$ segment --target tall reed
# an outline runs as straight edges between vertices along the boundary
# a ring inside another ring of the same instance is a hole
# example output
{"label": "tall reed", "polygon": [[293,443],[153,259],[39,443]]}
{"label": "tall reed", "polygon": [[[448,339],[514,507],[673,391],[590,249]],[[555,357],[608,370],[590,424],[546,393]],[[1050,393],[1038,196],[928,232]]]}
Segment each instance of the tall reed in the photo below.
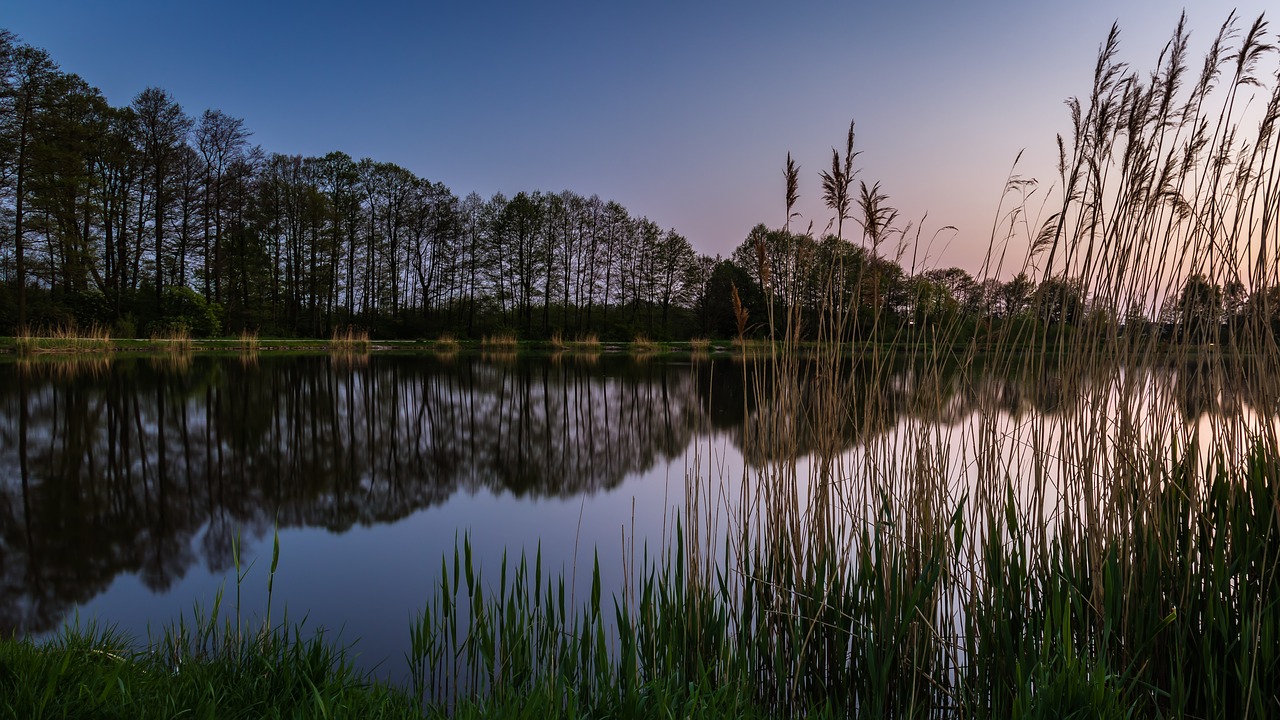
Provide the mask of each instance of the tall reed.
{"label": "tall reed", "polygon": [[461,347],[459,342],[452,334],[446,333],[438,337],[433,346],[436,353],[444,355],[452,355],[457,353]]}
{"label": "tall reed", "polygon": [[50,353],[92,353],[109,352],[115,348],[109,328],[94,324],[83,330],[75,322],[50,327],[40,331],[20,330],[15,338],[15,348],[19,354]]}
{"label": "tall reed", "polygon": [[[755,249],[767,317],[753,319],[735,302],[742,346],[749,322],[763,323],[771,334],[740,367],[753,401],[743,400],[745,467],[740,475],[692,471],[670,544],[643,553],[631,585],[609,594],[596,567],[587,601],[567,603],[564,578],[543,570],[541,554],[499,567],[496,586],[484,581],[466,540],[441,569],[439,592],[414,626],[410,659],[419,696],[444,704],[482,695],[500,703],[537,695],[570,714],[629,714],[706,702],[746,715],[852,717],[1275,717],[1280,709],[1280,386],[1280,258],[1280,78],[1263,19],[1243,26],[1231,15],[1198,66],[1187,63],[1188,31],[1181,20],[1149,77],[1119,61],[1119,33],[1114,28],[1100,49],[1090,95],[1070,101],[1071,129],[1059,142],[1058,178],[1053,187],[1014,176],[978,282],[1026,274],[1039,289],[1018,322],[987,316],[980,334],[953,316],[918,326],[888,324],[881,254],[919,242],[920,228],[901,224],[878,184],[853,186],[854,131],[822,180],[840,242],[845,220],[856,216],[863,256],[844,251],[824,269],[823,311],[803,318],[765,237]],[[1213,415],[1187,411],[1186,394],[1153,390],[1161,376],[1199,396],[1218,397],[1234,382],[1246,400]],[[1034,378],[1033,398],[1009,398],[1007,388],[981,388],[962,370],[978,366],[998,377]],[[787,222],[800,188],[796,166],[787,158]],[[1217,301],[1229,288],[1241,305],[1228,320]],[[806,321],[819,339],[812,347],[799,342]]]}
{"label": "tall reed", "polygon": [[516,336],[510,333],[501,333],[503,334],[489,335],[484,337],[481,342],[481,349],[487,351],[501,353],[514,353],[518,350],[519,342]]}
{"label": "tall reed", "polygon": [[593,333],[580,336],[571,345],[571,349],[576,353],[589,356],[593,356],[598,355],[603,352],[603,345],[598,336]]}
{"label": "tall reed", "polygon": [[151,349],[174,355],[190,355],[194,349],[194,343],[189,330],[184,326],[179,325],[152,332],[150,339]]}
{"label": "tall reed", "polygon": [[336,328],[329,342],[330,352],[368,353],[372,348],[369,332],[365,329],[358,329],[353,326],[348,326],[344,328]]}
{"label": "tall reed", "polygon": [[656,341],[652,340],[643,334],[638,334],[633,340],[631,344],[631,349],[634,354],[641,356],[645,356],[655,354],[659,352],[661,347]]}

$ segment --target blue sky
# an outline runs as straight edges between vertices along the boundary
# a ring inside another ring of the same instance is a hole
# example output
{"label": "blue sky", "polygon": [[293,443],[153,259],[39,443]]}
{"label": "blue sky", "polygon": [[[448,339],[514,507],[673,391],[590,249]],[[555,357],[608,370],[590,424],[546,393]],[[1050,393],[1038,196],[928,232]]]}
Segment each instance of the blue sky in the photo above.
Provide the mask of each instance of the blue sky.
{"label": "blue sky", "polygon": [[[700,252],[728,254],[757,222],[777,226],[784,220],[781,170],[788,151],[800,162],[803,221],[824,229],[831,215],[820,205],[817,172],[830,163],[831,146],[841,146],[850,118],[857,122],[860,180],[879,181],[904,220],[923,223],[930,263],[976,269],[987,245],[1006,176],[1018,152],[1025,150],[1018,173],[1052,182],[1055,133],[1068,129],[1065,98],[1088,93],[1094,55],[1113,21],[1120,21],[1123,58],[1145,73],[1151,69],[1183,6],[1151,0],[1118,2],[806,2],[455,2],[81,2],[42,0],[4,9],[0,23],[33,45],[47,48],[65,70],[79,73],[119,106],[150,85],[167,89],[194,115],[212,107],[242,118],[266,151],[310,155],[336,150],[400,164],[463,195],[538,189],[601,195],[686,235]],[[1185,5],[1193,32],[1192,62],[1225,18],[1228,9],[1207,0],[1191,0]],[[1238,4],[1247,23],[1266,7],[1263,2]],[[944,224],[959,230],[933,235]]]}

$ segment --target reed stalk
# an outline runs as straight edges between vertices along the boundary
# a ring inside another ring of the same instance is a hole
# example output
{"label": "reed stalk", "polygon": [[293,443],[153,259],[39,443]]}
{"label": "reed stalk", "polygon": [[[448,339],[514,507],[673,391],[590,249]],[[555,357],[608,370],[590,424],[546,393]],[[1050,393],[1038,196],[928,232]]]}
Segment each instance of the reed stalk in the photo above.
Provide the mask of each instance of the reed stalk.
{"label": "reed stalk", "polygon": [[150,342],[152,349],[175,355],[188,355],[194,351],[194,343],[189,330],[183,326],[175,326],[164,330],[153,332],[150,337]]}
{"label": "reed stalk", "polygon": [[596,334],[593,333],[580,336],[577,340],[572,343],[572,348],[575,353],[590,356],[596,356],[603,352],[603,345]]}
{"label": "reed stalk", "polygon": [[95,324],[83,329],[73,323],[48,327],[40,331],[21,329],[15,337],[15,348],[18,354],[26,355],[38,353],[100,353],[113,351],[115,347],[108,328]]}
{"label": "reed stalk", "polygon": [[481,340],[481,348],[486,351],[496,353],[517,353],[519,346],[519,342],[516,336],[510,333],[502,333],[504,334],[488,335]]}
{"label": "reed stalk", "polygon": [[657,342],[650,339],[645,335],[640,334],[635,336],[631,344],[631,349],[632,353],[638,356],[648,356],[660,352],[661,347]]}
{"label": "reed stalk", "polygon": [[344,328],[336,328],[329,342],[330,352],[353,353],[367,353],[371,351],[372,345],[368,330],[358,329],[353,326],[348,326]]}
{"label": "reed stalk", "polygon": [[[596,569],[586,602],[566,604],[564,578],[543,570],[541,554],[500,565],[497,584],[483,578],[466,539],[441,569],[440,591],[413,627],[414,693],[435,703],[551,696],[556,706],[585,714],[629,714],[658,701],[680,706],[732,686],[739,713],[795,717],[1272,717],[1280,708],[1280,467],[1280,354],[1277,350],[1280,226],[1280,84],[1263,20],[1241,26],[1233,14],[1222,27],[1197,76],[1191,75],[1183,20],[1149,76],[1120,61],[1118,30],[1102,44],[1089,96],[1070,101],[1071,130],[1058,140],[1060,163],[1054,187],[1010,177],[1015,223],[998,222],[978,283],[1026,274],[1038,289],[1019,317],[987,316],[976,330],[955,313],[895,326],[888,323],[882,255],[891,246],[920,258],[920,228],[902,224],[878,185],[862,183],[853,197],[853,139],[823,179],[839,227],[857,209],[863,253],[843,252],[824,270],[826,307],[813,318],[801,317],[768,247],[756,248],[767,316],[750,319],[733,287],[739,347],[747,350],[749,322],[763,323],[770,336],[740,365],[748,392],[742,478],[691,475],[674,536],[630,570],[636,584],[608,599]],[[976,384],[966,370],[979,365],[994,376],[1031,379],[1031,398]],[[798,193],[795,164],[787,158],[787,213]],[[1227,287],[1242,301],[1229,317],[1216,302]],[[805,321],[819,338],[811,347],[799,342]],[[1221,399],[1232,386],[1248,401],[1233,405]]]}
{"label": "reed stalk", "polygon": [[439,336],[433,345],[434,352],[444,355],[452,355],[458,353],[461,346],[458,340],[452,334],[446,333]]}

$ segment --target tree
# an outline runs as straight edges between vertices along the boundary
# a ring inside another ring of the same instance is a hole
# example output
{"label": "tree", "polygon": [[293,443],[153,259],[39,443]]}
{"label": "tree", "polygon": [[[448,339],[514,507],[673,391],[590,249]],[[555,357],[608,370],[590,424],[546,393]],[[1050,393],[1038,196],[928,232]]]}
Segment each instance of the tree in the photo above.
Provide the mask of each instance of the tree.
{"label": "tree", "polygon": [[162,258],[166,255],[165,230],[168,218],[170,197],[173,193],[172,180],[180,155],[180,148],[185,143],[193,122],[183,111],[180,104],[167,92],[159,88],[152,87],[146,89],[134,98],[132,106],[137,120],[144,161],[143,170],[150,181],[151,205],[153,212],[154,253],[155,265],[154,285],[158,302],[163,297],[162,293],[165,283]]}
{"label": "tree", "polygon": [[999,310],[1003,318],[1012,318],[1024,312],[1029,308],[1034,288],[1033,284],[1028,277],[1025,272],[1021,272],[1001,286],[998,295]]}
{"label": "tree", "polygon": [[545,260],[539,240],[543,231],[543,195],[539,192],[530,193],[520,192],[505,206],[501,221],[509,239],[509,246],[512,283],[515,296],[516,316],[521,319],[523,330],[526,334],[531,331],[533,306],[537,293],[537,282],[540,278]]}
{"label": "tree", "polygon": [[317,172],[320,188],[327,196],[331,215],[330,230],[332,237],[333,286],[330,291],[331,303],[336,303],[341,274],[338,270],[345,257],[345,281],[343,284],[346,316],[348,320],[355,314],[355,271],[356,259],[355,246],[361,223],[361,203],[357,185],[359,178],[359,167],[348,154],[340,152],[332,152],[317,160]]}
{"label": "tree", "polygon": [[754,328],[764,327],[760,323],[765,317],[766,305],[764,295],[759,286],[747,272],[730,260],[720,260],[713,267],[695,308],[702,325],[703,332],[709,336],[719,338],[737,337],[738,332],[732,297],[736,289],[742,306],[747,312],[747,334],[754,334]]}
{"label": "tree", "polygon": [[671,229],[662,235],[657,250],[657,272],[658,288],[662,310],[662,322],[664,332],[670,334],[670,308],[673,302],[684,304],[692,298],[693,288],[686,284],[689,277],[689,269],[695,266],[696,254],[688,239]]}
{"label": "tree", "polygon": [[137,144],[137,127],[132,109],[126,107],[118,109],[108,108],[105,117],[105,126],[92,162],[93,185],[97,192],[101,226],[103,290],[106,294],[113,318],[121,318],[125,290],[135,288],[137,279],[130,274],[129,224],[135,192],[140,178],[141,159]]}
{"label": "tree", "polygon": [[244,127],[244,120],[226,115],[221,110],[206,109],[195,127],[196,147],[204,165],[204,270],[205,298],[222,302],[222,266],[223,218],[226,175],[229,168],[245,157],[250,134]]}
{"label": "tree", "polygon": [[1083,317],[1085,306],[1085,293],[1083,284],[1080,280],[1062,277],[1051,277],[1044,280],[1035,291],[1034,300],[1038,317],[1047,325],[1076,325]]}
{"label": "tree", "polygon": [[459,207],[458,217],[462,259],[461,257],[464,287],[463,295],[466,299],[465,306],[467,334],[474,336],[478,298],[481,290],[480,285],[482,281],[479,272],[481,266],[485,231],[484,201],[477,193],[471,192],[463,199]]}
{"label": "tree", "polygon": [[1184,282],[1178,305],[1180,326],[1184,337],[1195,342],[1214,342],[1222,316],[1223,306],[1222,289],[1199,273],[1188,276]]}
{"label": "tree", "polygon": [[31,230],[44,234],[45,246],[42,278],[51,290],[80,295],[89,290],[91,276],[97,264],[92,220],[97,214],[91,187],[91,159],[103,134],[106,103],[99,93],[76,75],[57,73],[48,84],[49,103],[30,149],[28,184],[30,207],[38,221],[32,224]]}
{"label": "tree", "polygon": [[0,138],[6,158],[4,164],[11,168],[12,185],[11,190],[14,206],[14,231],[13,236],[19,325],[25,325],[27,318],[26,288],[27,282],[26,252],[28,181],[31,169],[32,153],[46,115],[51,109],[55,98],[51,90],[60,72],[44,50],[17,44],[13,35],[6,32],[0,38],[0,125]]}
{"label": "tree", "polygon": [[944,289],[949,296],[959,306],[969,310],[978,305],[976,298],[979,288],[977,283],[968,272],[960,268],[953,267],[944,269],[933,269],[923,273],[924,277]]}

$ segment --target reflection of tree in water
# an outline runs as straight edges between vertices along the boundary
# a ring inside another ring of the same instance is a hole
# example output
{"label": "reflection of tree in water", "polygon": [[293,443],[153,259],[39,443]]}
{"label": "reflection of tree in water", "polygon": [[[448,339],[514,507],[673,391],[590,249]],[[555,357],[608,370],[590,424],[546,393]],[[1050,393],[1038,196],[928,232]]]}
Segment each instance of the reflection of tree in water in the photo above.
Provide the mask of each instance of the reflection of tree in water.
{"label": "reflection of tree in water", "polygon": [[[1100,364],[1055,365],[1033,361],[999,368],[939,364],[918,366],[905,361],[878,376],[867,367],[845,362],[841,367],[839,411],[832,413],[826,398],[815,395],[812,382],[802,381],[782,392],[774,386],[765,363],[748,361],[705,369],[695,375],[698,391],[713,428],[726,433],[750,465],[758,467],[772,460],[789,458],[793,442],[796,456],[828,456],[862,445],[886,433],[906,419],[952,428],[982,413],[1019,417],[1071,417],[1088,407],[1103,406],[1118,391],[1116,381],[1128,372],[1138,379],[1128,385],[1128,391],[1159,391],[1174,402],[1184,420],[1191,421],[1206,414],[1228,417],[1238,416],[1246,407],[1263,416],[1276,415],[1278,402],[1267,389],[1235,380],[1258,370],[1226,373],[1207,364],[1185,363],[1176,367],[1115,368]],[[776,428],[784,428],[788,438],[770,437]],[[799,392],[799,402],[789,402],[785,392]]]}
{"label": "reflection of tree in water", "polygon": [[[986,369],[955,366],[922,369],[907,362],[880,376],[848,362],[839,368],[846,392],[838,397],[813,395],[812,384],[801,383],[788,403],[751,362],[697,362],[691,367],[605,357],[591,363],[514,358],[496,361],[379,356],[358,364],[333,356],[262,358],[256,364],[200,357],[181,365],[124,360],[90,363],[83,373],[67,362],[0,365],[0,632],[49,630],[61,622],[69,608],[101,593],[120,573],[135,573],[151,589],[163,592],[199,562],[218,573],[230,567],[232,539],[237,533],[263,537],[274,524],[344,529],[394,521],[465,491],[563,497],[605,490],[682,452],[703,426],[725,434],[754,466],[784,453],[759,431],[758,417],[794,430],[797,456],[833,454],[879,437],[908,418],[940,425],[962,424],[981,411],[1015,417],[1065,415],[1108,393],[1117,371],[1103,367]],[[1188,418],[1252,407],[1262,414],[1276,413],[1276,398],[1234,380],[1250,373],[1208,375],[1194,367],[1138,368],[1138,386],[1172,397]]]}
{"label": "reflection of tree in water", "polygon": [[534,361],[492,364],[464,359],[443,362],[415,357],[375,357],[365,366],[320,357],[261,359],[257,365],[197,357],[188,367],[118,360],[106,371],[70,373],[67,363],[0,367],[0,632],[49,630],[61,622],[69,608],[101,593],[121,573],[136,573],[151,590],[164,591],[201,560],[215,573],[229,568],[234,534],[265,535],[272,526],[319,526],[335,530],[396,520],[464,491],[564,497],[604,490],[683,451],[691,440],[700,413],[687,369],[658,363],[602,362],[596,367]]}
{"label": "reflection of tree in water", "polygon": [[1186,421],[1193,421],[1205,416],[1238,417],[1248,408],[1263,416],[1276,414],[1277,407],[1274,384],[1253,382],[1246,379],[1268,376],[1264,369],[1246,367],[1259,361],[1253,358],[1245,358],[1235,363],[1225,365],[1207,358],[1191,358],[1152,372],[1161,387],[1176,401],[1179,412]]}

